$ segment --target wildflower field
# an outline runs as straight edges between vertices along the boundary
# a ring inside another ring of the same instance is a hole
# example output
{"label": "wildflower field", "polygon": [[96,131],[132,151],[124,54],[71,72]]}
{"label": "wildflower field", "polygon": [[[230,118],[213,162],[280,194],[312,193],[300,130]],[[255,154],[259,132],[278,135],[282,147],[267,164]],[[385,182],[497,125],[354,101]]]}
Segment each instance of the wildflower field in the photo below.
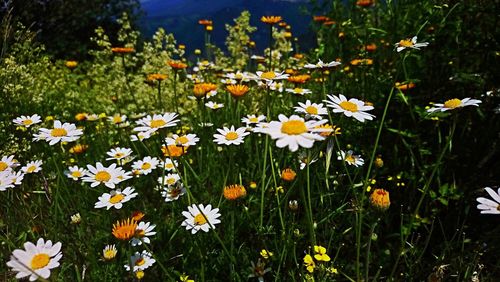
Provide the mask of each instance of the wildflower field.
{"label": "wildflower field", "polygon": [[[151,39],[143,37],[126,14],[117,20],[121,28],[113,33],[100,27],[94,32],[92,49],[81,59],[52,57],[36,39],[36,31],[3,18],[0,85],[0,281],[255,281],[500,281],[500,118],[499,64],[500,55],[499,1],[383,1],[357,0],[319,5],[303,18],[308,20],[315,47],[306,51],[283,15],[252,15],[246,11],[226,25],[227,35],[225,47],[211,43],[212,19],[201,19],[192,36],[205,38],[205,48],[192,50],[176,41],[175,36],[160,28]],[[265,31],[268,37],[259,47],[251,38],[257,29]],[[254,27],[249,20],[259,19]]]}

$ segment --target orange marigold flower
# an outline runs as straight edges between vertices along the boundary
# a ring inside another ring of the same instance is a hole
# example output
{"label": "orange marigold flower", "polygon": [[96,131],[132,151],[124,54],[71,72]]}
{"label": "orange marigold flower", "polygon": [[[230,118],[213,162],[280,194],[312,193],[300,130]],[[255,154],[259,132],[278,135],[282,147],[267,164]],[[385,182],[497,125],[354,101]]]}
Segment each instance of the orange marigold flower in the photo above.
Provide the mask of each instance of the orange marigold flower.
{"label": "orange marigold flower", "polygon": [[136,221],[138,222],[146,215],[143,212],[139,211],[134,211],[132,214],[131,218]]}
{"label": "orange marigold flower", "polygon": [[234,98],[238,98],[243,96],[244,95],[249,91],[249,87],[245,85],[237,84],[233,85],[228,85],[226,88],[231,94]]}
{"label": "orange marigold flower", "polygon": [[69,152],[75,154],[80,154],[84,152],[88,149],[88,145],[80,144],[76,144],[78,145],[75,145],[69,149]]}
{"label": "orange marigold flower", "polygon": [[243,185],[235,184],[233,185],[231,185],[224,187],[223,194],[226,199],[231,200],[235,200],[243,197],[246,196],[246,192],[247,193],[245,188]]}
{"label": "orange marigold flower", "polygon": [[168,145],[167,147],[163,145],[161,149],[165,157],[179,157],[186,153],[188,148],[189,147],[179,146],[175,145]]}
{"label": "orange marigold flower", "polygon": [[284,181],[288,181],[289,182],[294,180],[296,176],[296,175],[295,171],[290,168],[285,168],[281,173],[281,177]]}
{"label": "orange marigold flower", "polygon": [[320,15],[318,16],[313,16],[313,21],[318,22],[323,22],[330,21],[330,18],[326,16]]}
{"label": "orange marigold flower", "polygon": [[113,226],[112,233],[115,237],[116,238],[120,240],[128,240],[132,238],[135,234],[135,231],[137,227],[137,222],[133,219],[129,218],[120,222],[121,221],[117,221]]}
{"label": "orange marigold flower", "polygon": [[261,19],[262,22],[267,24],[271,24],[272,25],[277,23],[281,21],[282,19],[282,17],[280,16],[262,16]]}
{"label": "orange marigold flower", "polygon": [[204,19],[202,19],[198,21],[198,24],[206,26],[213,25],[213,24],[212,20]]}
{"label": "orange marigold flower", "polygon": [[198,83],[194,85],[193,92],[195,96],[195,97],[200,98],[204,97],[208,92],[212,91],[217,89],[217,86],[215,84],[211,83]]}
{"label": "orange marigold flower", "polygon": [[168,61],[168,65],[174,69],[182,69],[187,68],[187,64],[184,63],[179,61]]}
{"label": "orange marigold flower", "polygon": [[165,80],[168,76],[164,74],[160,74],[156,73],[154,74],[150,74],[147,76],[147,80],[150,81],[161,81]]}
{"label": "orange marigold flower", "polygon": [[389,208],[390,204],[389,192],[383,189],[375,189],[370,196],[370,201],[372,205],[376,208],[383,210],[385,210]]}
{"label": "orange marigold flower", "polygon": [[408,90],[413,88],[417,85],[416,84],[412,82],[406,83],[404,83],[396,82],[395,85],[396,88],[402,91]]}
{"label": "orange marigold flower", "polygon": [[125,54],[132,53],[136,50],[134,48],[128,47],[115,47],[111,48],[111,50],[113,53]]}
{"label": "orange marigold flower", "polygon": [[356,3],[357,6],[364,7],[368,7],[374,4],[376,2],[373,0],[358,0]]}
{"label": "orange marigold flower", "polygon": [[65,62],[65,66],[69,68],[69,69],[73,69],[77,67],[78,63],[77,61],[69,60]]}
{"label": "orange marigold flower", "polygon": [[302,84],[309,80],[311,77],[312,76],[305,74],[300,75],[290,76],[287,80],[290,82],[297,84]]}
{"label": "orange marigold flower", "polygon": [[373,60],[371,59],[353,59],[355,60],[351,60],[350,64],[354,66],[361,65],[371,65],[373,64]]}
{"label": "orange marigold flower", "polygon": [[299,59],[299,60],[303,58],[304,58],[304,54],[296,53],[298,54],[294,54],[293,56],[295,59]]}
{"label": "orange marigold flower", "polygon": [[289,68],[287,69],[285,69],[285,73],[291,75],[295,74],[296,72],[297,74],[297,70],[296,70]]}
{"label": "orange marigold flower", "polygon": [[374,43],[370,43],[372,44],[368,44],[365,46],[365,50],[368,52],[372,52],[376,51],[377,47],[378,46]]}

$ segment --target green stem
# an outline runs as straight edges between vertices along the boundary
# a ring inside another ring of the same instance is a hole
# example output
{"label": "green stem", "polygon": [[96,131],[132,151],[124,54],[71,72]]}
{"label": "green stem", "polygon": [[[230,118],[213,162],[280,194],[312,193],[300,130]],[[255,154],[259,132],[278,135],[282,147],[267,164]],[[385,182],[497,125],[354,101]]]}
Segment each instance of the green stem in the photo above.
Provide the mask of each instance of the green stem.
{"label": "green stem", "polygon": [[269,137],[270,136],[266,135],[265,142],[265,148],[263,164],[262,170],[261,185],[261,192],[260,207],[259,228],[260,229],[264,228],[263,227],[264,204],[264,200],[266,187],[265,182],[266,177],[267,157],[268,145],[269,141]]}

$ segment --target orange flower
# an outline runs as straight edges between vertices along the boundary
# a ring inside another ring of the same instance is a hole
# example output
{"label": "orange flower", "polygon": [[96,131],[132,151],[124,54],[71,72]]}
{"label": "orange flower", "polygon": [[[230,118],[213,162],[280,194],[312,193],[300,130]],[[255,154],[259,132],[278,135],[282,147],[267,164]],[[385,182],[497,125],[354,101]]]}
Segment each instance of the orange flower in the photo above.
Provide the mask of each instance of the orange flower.
{"label": "orange flower", "polygon": [[231,185],[224,187],[223,194],[226,199],[231,200],[235,200],[243,197],[246,196],[246,190],[244,186],[243,185],[235,184],[233,185]]}
{"label": "orange flower", "polygon": [[292,56],[296,59],[300,59],[299,60],[305,57],[303,56],[305,55],[298,53],[296,54],[295,54]]}
{"label": "orange flower", "polygon": [[374,43],[370,43],[372,44],[369,44],[365,46],[365,50],[368,52],[372,52],[376,51],[377,47],[378,46]]}
{"label": "orange flower", "polygon": [[336,24],[336,22],[334,21],[326,21],[322,24],[326,26],[331,26]]}
{"label": "orange flower", "polygon": [[320,15],[318,16],[313,16],[313,21],[318,22],[323,22],[330,21],[330,18],[326,16]]}
{"label": "orange flower", "polygon": [[303,75],[290,76],[287,80],[290,82],[297,84],[302,84],[309,80],[311,77],[312,76],[305,74],[301,74]]}
{"label": "orange flower", "polygon": [[236,85],[229,85],[226,87],[228,91],[229,91],[234,98],[238,98],[243,96],[244,95],[249,91],[249,87],[245,85],[238,84]]}
{"label": "orange flower", "polygon": [[88,145],[80,144],[76,144],[78,145],[75,145],[69,149],[69,152],[72,153],[76,154],[80,154],[84,152],[88,149]]}
{"label": "orange flower", "polygon": [[351,61],[350,64],[354,66],[361,65],[371,65],[373,64],[373,60],[371,59],[355,59]]}
{"label": "orange flower", "polygon": [[406,83],[404,83],[396,82],[395,85],[396,88],[402,91],[405,91],[413,88],[417,85],[416,84],[412,82]]}
{"label": "orange flower", "polygon": [[132,53],[136,50],[134,48],[126,47],[115,47],[111,48],[111,50],[113,53],[118,53],[123,54]]}
{"label": "orange flower", "polygon": [[174,69],[182,69],[187,68],[187,64],[184,63],[179,61],[168,61],[168,65]]}
{"label": "orange flower", "polygon": [[375,189],[370,196],[370,201],[372,205],[376,208],[383,210],[385,210],[389,208],[390,204],[389,192],[383,189]]}
{"label": "orange flower", "polygon": [[287,23],[285,22],[280,22],[279,21],[278,26],[283,27],[287,27]]}
{"label": "orange flower", "polygon": [[376,2],[373,0],[358,0],[356,3],[357,6],[364,7],[368,7],[374,4]]}
{"label": "orange flower", "polygon": [[135,231],[137,227],[137,222],[133,219],[129,218],[120,222],[121,221],[117,221],[113,226],[112,233],[115,237],[116,238],[122,240],[128,240],[132,238],[135,234]]}
{"label": "orange flower", "polygon": [[212,20],[204,19],[202,19],[198,21],[198,24],[206,26],[213,25],[213,24]]}
{"label": "orange flower", "polygon": [[201,98],[203,97],[209,92],[217,89],[217,87],[215,84],[211,83],[196,83],[193,88],[193,92],[196,98]]}
{"label": "orange flower", "polygon": [[75,115],[75,119],[78,121],[81,121],[86,120],[88,115],[86,114],[88,113],[79,113]]}
{"label": "orange flower", "polygon": [[261,19],[262,22],[268,24],[272,25],[277,23],[281,21],[282,19],[282,17],[280,16],[262,16]]}
{"label": "orange flower", "polygon": [[161,149],[165,157],[179,157],[186,153],[188,148],[189,147],[185,147],[173,145],[168,145],[167,147],[164,146],[163,145]]}
{"label": "orange flower", "polygon": [[167,77],[167,75],[163,74],[159,74],[155,73],[157,74],[150,74],[147,76],[147,80],[150,81],[162,81],[166,79]]}
{"label": "orange flower", "polygon": [[288,181],[289,182],[294,180],[296,176],[296,175],[295,171],[290,168],[286,168],[288,169],[284,169],[281,173],[281,177],[284,181]]}
{"label": "orange flower", "polygon": [[77,67],[78,63],[77,61],[70,60],[65,62],[65,66],[69,68],[69,69],[73,69]]}
{"label": "orange flower", "polygon": [[138,222],[139,221],[146,215],[140,211],[134,211],[132,214],[131,218],[136,221]]}

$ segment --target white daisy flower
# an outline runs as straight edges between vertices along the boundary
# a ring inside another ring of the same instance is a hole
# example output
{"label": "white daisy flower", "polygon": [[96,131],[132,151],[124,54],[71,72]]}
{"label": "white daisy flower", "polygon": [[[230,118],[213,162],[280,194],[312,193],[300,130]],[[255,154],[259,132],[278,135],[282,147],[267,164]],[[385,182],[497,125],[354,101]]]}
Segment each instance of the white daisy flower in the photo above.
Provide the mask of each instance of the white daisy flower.
{"label": "white daisy flower", "polygon": [[40,129],[38,134],[34,134],[35,138],[34,139],[35,141],[44,140],[50,143],[48,145],[53,145],[59,142],[71,142],[75,141],[80,138],[83,133],[82,129],[77,129],[75,124],[66,123],[62,124],[59,120],[54,120],[54,129],[40,128]]}
{"label": "white daisy flower", "polygon": [[304,68],[311,69],[316,69],[331,68],[337,66],[341,64],[340,62],[334,61],[328,63],[324,63],[320,58],[319,60],[316,64],[306,63],[308,64],[304,65]]}
{"label": "white daisy flower", "polygon": [[227,85],[232,85],[237,84],[237,81],[233,79],[227,78],[223,78],[222,80],[221,78],[221,83]]}
{"label": "white daisy flower", "polygon": [[113,116],[109,116],[107,120],[113,124],[120,124],[126,121],[128,116],[119,114],[114,114]]}
{"label": "white daisy flower", "polygon": [[141,141],[141,142],[146,139],[149,139],[151,137],[152,133],[148,132],[138,132],[137,135],[132,135],[130,136],[130,140],[135,142],[136,141]]}
{"label": "white daisy flower", "polygon": [[182,183],[178,183],[177,185],[171,186],[161,191],[161,196],[165,198],[165,202],[170,202],[176,200],[178,200],[180,196],[184,195],[186,193],[186,189],[184,187]]}
{"label": "white daisy flower", "polygon": [[60,252],[62,244],[59,242],[53,244],[51,240],[45,241],[42,237],[37,241],[36,245],[30,242],[24,243],[24,249],[16,249],[13,251],[9,261],[7,262],[7,266],[11,267],[13,271],[17,272],[15,277],[18,279],[24,278],[29,276],[29,281],[34,281],[41,277],[45,279],[50,278],[51,270],[60,266],[59,260],[62,258],[62,253]]}
{"label": "white daisy flower", "polygon": [[217,90],[212,90],[208,92],[207,91],[206,98],[208,99],[214,97],[218,94]]}
{"label": "white daisy flower", "polygon": [[251,133],[247,132],[245,127],[241,127],[237,129],[235,129],[233,125],[231,128],[225,127],[222,129],[218,129],[216,130],[220,133],[219,134],[215,134],[213,135],[214,139],[213,141],[218,144],[231,145],[238,145],[244,142],[243,138]]}
{"label": "white daisy flower", "polygon": [[132,177],[130,172],[126,172],[121,168],[116,166],[116,164],[113,164],[108,167],[104,167],[99,161],[95,167],[91,165],[87,165],[88,172],[87,172],[85,177],[83,177],[83,182],[91,182],[91,187],[95,187],[99,185],[99,184],[103,184],[109,188],[114,189],[116,184],[117,184]]}
{"label": "white daisy flower", "polygon": [[21,171],[15,172],[12,171],[10,172],[13,178],[13,182],[11,182],[15,185],[21,185],[25,174]]}
{"label": "white daisy flower", "polygon": [[364,160],[362,159],[360,155],[354,155],[352,150],[348,150],[347,152],[340,150],[340,152],[337,152],[338,158],[336,159],[345,161],[347,164],[352,165],[356,167],[362,166],[364,164]]}
{"label": "white daisy flower", "polygon": [[401,52],[403,50],[407,48],[411,48],[413,49],[420,50],[421,47],[427,47],[429,43],[427,42],[425,42],[417,43],[417,36],[412,37],[414,38],[408,39],[404,39],[395,44],[395,45],[397,52]]}
{"label": "white daisy flower", "polygon": [[132,238],[131,243],[132,246],[142,245],[143,241],[145,243],[150,244],[150,239],[147,237],[155,235],[156,233],[157,232],[153,231],[157,225],[153,225],[149,222],[139,222],[136,228],[134,238]]}
{"label": "white daisy flower", "polygon": [[3,171],[1,172],[0,173],[0,191],[4,191],[8,189],[9,188],[13,188],[16,180],[16,175],[11,173],[11,171]]}
{"label": "white daisy flower", "polygon": [[[144,270],[148,268],[153,265],[156,261],[152,256],[153,255],[145,250],[143,250],[142,253],[136,252],[133,256],[132,255],[128,261],[133,263],[133,271],[135,272],[139,270]],[[126,271],[130,271],[130,263],[124,265]]]}
{"label": "white daisy flower", "polygon": [[176,134],[174,134],[170,137],[166,137],[165,141],[167,145],[174,145],[186,147],[190,146],[194,146],[200,140],[197,136],[196,134],[187,134],[180,136]]}
{"label": "white daisy flower", "polygon": [[41,171],[42,168],[41,167],[43,163],[41,160],[35,160],[37,161],[32,161],[27,163],[25,167],[24,165],[21,169],[24,173],[36,173],[40,171]]}
{"label": "white daisy flower", "polygon": [[321,120],[322,119],[322,115],[328,115],[327,109],[323,107],[322,103],[317,104],[315,103],[311,103],[311,101],[307,99],[306,103],[298,102],[299,106],[294,107],[296,113],[304,113],[306,114],[306,118],[310,117]]}
{"label": "white daisy flower", "polygon": [[314,141],[324,140],[325,138],[314,132],[324,132],[328,129],[314,128],[327,122],[327,120],[313,121],[315,120],[306,121],[302,118],[296,115],[293,115],[289,118],[282,114],[279,114],[279,121],[271,121],[266,128],[261,128],[259,132],[265,133],[271,136],[272,139],[277,139],[276,146],[280,148],[288,147],[292,152],[297,151],[299,147],[310,148],[313,146]]}
{"label": "white daisy flower", "polygon": [[177,183],[180,179],[180,178],[179,174],[173,173],[168,173],[170,174],[166,174],[163,178],[161,175],[158,179],[158,183],[161,185],[166,186],[171,186]]}
{"label": "white daisy flower", "polygon": [[247,82],[251,80],[252,78],[252,76],[247,72],[242,72],[238,71],[235,73],[228,73],[223,76],[231,80],[235,81],[235,83],[231,83],[236,85],[236,81]]}
{"label": "white daisy flower", "polygon": [[97,121],[99,119],[99,115],[95,114],[89,114],[91,115],[87,115],[86,120],[89,121]]}
{"label": "white daisy flower", "polygon": [[205,102],[205,106],[206,106],[214,110],[219,109],[224,107],[224,104],[220,103],[212,102],[214,101],[210,101],[206,103]]}
{"label": "white daisy flower", "polygon": [[275,81],[270,81],[272,82],[268,82],[267,85],[268,86],[270,90],[274,91],[283,92],[283,83]]}
{"label": "white daisy flower", "polygon": [[19,163],[14,158],[16,157],[13,155],[9,156],[2,156],[2,157],[0,161],[0,172],[5,171],[9,171],[18,166],[19,166]]}
{"label": "white daisy flower", "polygon": [[23,115],[13,120],[13,123],[19,126],[23,126],[27,128],[28,128],[32,125],[39,123],[41,123],[41,117],[37,114],[35,114],[31,116],[25,116]]}
{"label": "white daisy flower", "polygon": [[482,101],[475,99],[469,98],[465,98],[461,100],[456,98],[445,101],[443,104],[437,103],[433,105],[436,107],[432,107],[426,111],[430,113],[437,112],[442,112],[459,108],[467,106],[479,106],[478,104],[482,103]]}
{"label": "white daisy flower", "polygon": [[215,228],[215,225],[221,222],[218,218],[222,215],[218,213],[219,209],[218,208],[212,209],[212,207],[209,203],[206,207],[202,204],[198,205],[194,204],[188,207],[188,211],[183,211],[182,214],[186,219],[182,222],[181,226],[185,226],[187,230],[191,230],[191,233],[194,234],[200,230],[200,229],[205,232],[208,232],[210,228]]}
{"label": "white daisy flower", "polygon": [[76,181],[88,173],[88,171],[83,168],[79,168],[78,166],[73,166],[68,168],[69,171],[66,174],[68,178],[71,178]]}
{"label": "white daisy flower", "polygon": [[178,116],[176,113],[166,113],[162,115],[158,114],[154,114],[153,116],[149,115],[135,122],[138,126],[132,129],[137,132],[145,132],[146,136],[162,128],[171,127],[176,126],[179,120],[175,118]]}
{"label": "white daisy flower", "polygon": [[120,147],[112,149],[106,153],[110,157],[105,160],[121,160],[128,157],[132,154],[133,151],[129,148],[121,148]]}
{"label": "white daisy flower", "polygon": [[178,167],[178,164],[176,160],[173,160],[169,158],[166,158],[163,166],[166,171],[171,171],[175,170],[176,167]]}
{"label": "white daisy flower", "polygon": [[486,187],[484,188],[491,197],[493,200],[487,198],[481,197],[480,197],[476,199],[479,203],[477,206],[478,209],[481,210],[481,214],[500,214],[500,189],[499,187],[497,192],[496,192],[491,188],[490,187]]}
{"label": "white daisy flower", "polygon": [[156,169],[160,162],[156,157],[145,156],[142,160],[135,161],[132,165],[132,168],[137,171],[141,174],[146,175],[152,172],[152,170]]}
{"label": "white daisy flower", "polygon": [[306,94],[308,94],[312,93],[312,91],[308,89],[302,88],[298,88],[299,87],[295,88],[287,88],[286,91],[293,94],[303,96]]}
{"label": "white daisy flower", "polygon": [[244,124],[245,122],[247,127],[251,125],[255,125],[265,120],[266,118],[266,116],[262,115],[257,116],[253,114],[252,115],[248,115],[240,120],[243,122]]}
{"label": "white daisy flower", "polygon": [[105,193],[98,197],[98,202],[96,202],[94,208],[104,208],[105,206],[108,211],[112,206],[116,209],[122,209],[123,203],[127,202],[139,194],[134,192],[136,190],[130,187],[126,187],[123,191],[119,189],[111,191],[110,193]]}
{"label": "white daisy flower", "polygon": [[369,105],[362,101],[354,98],[348,99],[343,95],[339,93],[339,96],[331,95],[327,95],[329,100],[322,100],[328,105],[326,106],[332,108],[334,113],[342,113],[348,117],[352,117],[361,122],[363,122],[366,120],[372,120],[375,116],[366,112],[374,109],[374,107]]}
{"label": "white daisy flower", "polygon": [[257,71],[255,75],[251,75],[254,80],[263,80],[267,82],[271,82],[275,80],[280,80],[287,79],[289,76],[290,75],[283,72],[268,71],[268,72]]}

